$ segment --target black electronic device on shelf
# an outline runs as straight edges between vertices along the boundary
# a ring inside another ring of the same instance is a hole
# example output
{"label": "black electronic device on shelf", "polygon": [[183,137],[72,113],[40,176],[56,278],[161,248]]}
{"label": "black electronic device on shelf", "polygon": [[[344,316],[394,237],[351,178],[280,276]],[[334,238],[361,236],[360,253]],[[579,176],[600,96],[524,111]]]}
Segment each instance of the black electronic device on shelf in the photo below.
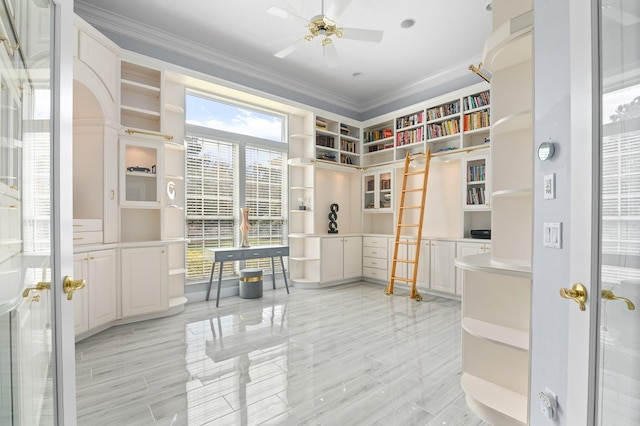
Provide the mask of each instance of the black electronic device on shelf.
{"label": "black electronic device on shelf", "polygon": [[491,230],[489,229],[479,229],[475,230],[471,230],[470,232],[471,238],[478,239],[491,239]]}

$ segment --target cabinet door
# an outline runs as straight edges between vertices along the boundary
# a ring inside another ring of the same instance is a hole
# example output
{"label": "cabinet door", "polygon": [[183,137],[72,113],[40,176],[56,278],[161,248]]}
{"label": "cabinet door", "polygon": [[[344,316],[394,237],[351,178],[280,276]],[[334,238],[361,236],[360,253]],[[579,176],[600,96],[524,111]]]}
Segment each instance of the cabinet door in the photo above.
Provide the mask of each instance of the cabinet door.
{"label": "cabinet door", "polygon": [[[85,332],[89,329],[88,310],[88,286],[74,293],[72,301],[74,306],[75,330],[76,335]],[[88,281],[87,269],[88,259],[88,253],[79,253],[74,255],[74,261],[73,265],[74,273],[74,279],[83,279]]]}
{"label": "cabinet door", "polygon": [[362,276],[362,237],[345,237],[343,249],[344,249],[344,263],[343,268],[344,274],[343,278],[346,279]]}
{"label": "cabinet door", "polygon": [[[474,255],[480,254],[484,253],[484,244],[480,243],[471,243],[457,243],[457,258]],[[462,295],[463,289],[464,276],[463,272],[460,268],[456,268],[456,294]]]}
{"label": "cabinet door", "polygon": [[455,286],[455,257],[456,253],[455,242],[447,241],[431,240],[430,265],[430,289],[454,294],[456,289]]}
{"label": "cabinet door", "polygon": [[322,271],[321,282],[329,282],[343,279],[343,269],[344,265],[343,248],[343,238],[323,238],[322,243],[322,255],[321,259],[322,265]]}
{"label": "cabinet door", "polygon": [[88,273],[87,275],[89,327],[91,329],[115,320],[117,315],[116,304],[116,259],[115,250],[103,250],[89,253],[88,264]]}
{"label": "cabinet door", "polygon": [[166,252],[165,247],[147,247],[143,248],[121,249],[122,289],[122,313],[123,317],[138,315],[161,311],[168,309],[167,271]]}

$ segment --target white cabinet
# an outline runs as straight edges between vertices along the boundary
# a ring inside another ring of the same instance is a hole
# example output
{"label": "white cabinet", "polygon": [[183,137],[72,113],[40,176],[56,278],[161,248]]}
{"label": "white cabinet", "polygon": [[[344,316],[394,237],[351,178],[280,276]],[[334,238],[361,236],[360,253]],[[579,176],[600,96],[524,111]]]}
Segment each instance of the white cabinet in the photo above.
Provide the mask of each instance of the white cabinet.
{"label": "white cabinet", "polygon": [[393,212],[392,170],[384,170],[375,172],[366,172],[363,176],[363,208],[365,213],[384,213]]}
{"label": "white cabinet", "polygon": [[321,258],[321,281],[324,283],[344,280],[361,277],[362,275],[362,237],[326,237],[322,239]]}
{"label": "white cabinet", "polygon": [[430,240],[430,247],[429,283],[430,289],[447,293],[455,294],[456,289],[455,272],[456,243],[452,241]]}
{"label": "white cabinet", "polygon": [[361,150],[360,145],[359,128],[342,122],[323,117],[317,116],[315,120],[316,146],[316,159],[350,165],[360,165],[360,154]]}
{"label": "white cabinet", "polygon": [[343,271],[343,279],[358,278],[362,276],[362,237],[345,237],[343,240],[343,256],[344,260]]}
{"label": "white cabinet", "polygon": [[121,272],[122,316],[126,317],[145,314],[167,310],[169,306],[167,283],[167,256],[165,247],[161,246],[126,248],[122,249]]}
{"label": "white cabinet", "polygon": [[[486,253],[490,253],[491,249],[491,243],[475,242],[458,242],[456,246],[456,258],[460,258],[468,256]],[[463,270],[459,268],[456,268],[456,294],[462,295],[463,290],[464,276]]]}
{"label": "white cabinet", "polygon": [[378,237],[364,236],[362,242],[362,273],[363,277],[377,280],[386,281],[389,279],[388,268],[388,261],[389,257],[388,244],[389,239],[384,237]]}
{"label": "white cabinet", "polygon": [[74,293],[75,325],[76,334],[90,330],[115,320],[117,316],[116,277],[116,257],[115,250],[111,249],[75,254],[74,259],[74,278],[79,279],[84,279],[86,283],[85,288]]}

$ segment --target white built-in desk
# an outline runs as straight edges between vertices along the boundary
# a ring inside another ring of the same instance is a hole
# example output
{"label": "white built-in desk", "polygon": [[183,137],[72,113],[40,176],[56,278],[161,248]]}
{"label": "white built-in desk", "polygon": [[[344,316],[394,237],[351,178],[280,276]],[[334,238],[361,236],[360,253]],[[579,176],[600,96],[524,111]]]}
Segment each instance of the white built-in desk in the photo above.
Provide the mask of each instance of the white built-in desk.
{"label": "white built-in desk", "polygon": [[219,268],[218,283],[216,301],[216,307],[218,307],[221,287],[223,266],[224,262],[264,258],[271,258],[271,263],[273,286],[274,291],[276,287],[274,261],[274,257],[279,257],[281,262],[283,276],[287,293],[289,294],[289,290],[283,258],[283,256],[289,256],[289,245],[280,245],[278,246],[239,247],[209,249],[213,254],[213,259],[209,283],[207,293],[206,300],[209,300],[216,263],[220,263]]}

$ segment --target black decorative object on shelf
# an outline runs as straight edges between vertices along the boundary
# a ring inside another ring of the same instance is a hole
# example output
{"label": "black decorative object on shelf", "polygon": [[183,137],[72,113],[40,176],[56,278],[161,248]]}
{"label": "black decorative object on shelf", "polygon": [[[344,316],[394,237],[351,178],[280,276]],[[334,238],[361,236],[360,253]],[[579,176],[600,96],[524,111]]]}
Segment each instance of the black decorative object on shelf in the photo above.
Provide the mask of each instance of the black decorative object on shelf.
{"label": "black decorative object on shelf", "polygon": [[335,203],[334,203],[330,205],[330,212],[328,216],[329,220],[329,226],[328,233],[333,234],[333,233],[337,234],[338,233],[337,224],[337,213],[339,210],[339,205]]}

